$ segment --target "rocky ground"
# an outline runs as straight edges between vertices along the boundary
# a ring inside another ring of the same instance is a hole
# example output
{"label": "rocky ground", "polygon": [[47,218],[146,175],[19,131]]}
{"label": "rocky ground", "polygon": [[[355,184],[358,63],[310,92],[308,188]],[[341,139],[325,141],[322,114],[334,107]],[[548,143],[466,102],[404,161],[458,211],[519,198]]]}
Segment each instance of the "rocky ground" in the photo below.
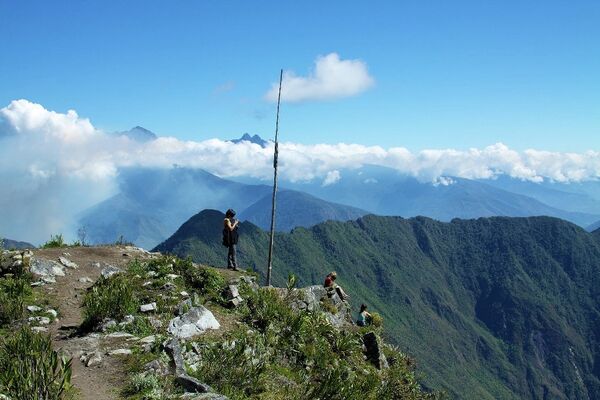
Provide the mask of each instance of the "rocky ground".
{"label": "rocky ground", "polygon": [[[134,258],[146,259],[152,256],[139,248],[120,246],[108,247],[82,247],[33,250],[33,269],[35,270],[36,260],[44,262],[57,262],[56,268],[62,269],[64,276],[49,273],[45,277],[49,282],[39,288],[47,294],[51,304],[55,304],[59,311],[57,320],[47,326],[55,347],[74,359],[72,381],[83,400],[102,399],[118,399],[120,390],[125,386],[124,359],[132,341],[132,335],[127,336],[121,335],[94,333],[84,336],[79,336],[75,333],[83,320],[81,306],[84,293],[101,275],[102,271],[111,271],[110,267],[123,268]],[[60,258],[74,263],[67,268],[60,262]],[[44,278],[43,274],[37,277]]]}
{"label": "rocky ground", "polygon": [[[35,302],[27,304],[28,322],[36,331],[46,332],[50,335],[54,349],[72,360],[72,383],[79,399],[120,399],[136,373],[144,379],[148,376],[168,376],[174,388],[167,387],[169,398],[228,400],[208,385],[189,375],[199,363],[202,350],[192,339],[202,336],[220,342],[222,337],[244,326],[235,311],[245,301],[238,290],[242,286],[254,294],[259,291],[254,277],[241,272],[209,268],[130,246],[108,246],[104,247],[78,247],[43,249],[5,253],[0,268],[2,274],[12,273],[11,269],[27,264],[34,277]],[[108,282],[119,281],[136,286],[134,292],[144,301],[135,305],[133,314],[122,316],[119,320],[105,319],[84,328],[83,302],[86,294],[99,278],[113,276]],[[318,285],[300,289],[273,288],[275,296],[285,301],[294,312],[324,310],[324,316],[330,325],[336,328],[352,328],[350,306],[335,293]],[[387,368],[387,362],[379,347],[378,338],[372,333],[363,337],[365,359],[378,369]],[[211,303],[210,290],[199,297],[189,284],[190,279],[201,285],[210,285],[211,279],[218,281],[217,301]],[[136,323],[146,324],[146,328],[133,328]],[[165,393],[163,387],[155,398],[166,398],[159,393]],[[133,364],[137,372],[132,373]],[[180,262],[185,268],[178,267]]]}

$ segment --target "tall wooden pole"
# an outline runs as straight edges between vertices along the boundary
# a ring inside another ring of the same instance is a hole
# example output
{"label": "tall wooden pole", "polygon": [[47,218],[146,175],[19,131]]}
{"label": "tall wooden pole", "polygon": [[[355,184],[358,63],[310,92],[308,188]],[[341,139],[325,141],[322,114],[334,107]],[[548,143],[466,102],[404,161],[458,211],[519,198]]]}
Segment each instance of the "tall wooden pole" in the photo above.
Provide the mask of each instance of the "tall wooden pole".
{"label": "tall wooden pole", "polygon": [[278,137],[279,115],[282,83],[283,69],[281,69],[280,74],[279,88],[278,97],[276,119],[275,141],[274,148],[274,160],[273,164],[274,170],[274,177],[272,201],[272,209],[270,231],[270,237],[268,257],[267,280],[266,285],[271,286],[272,261],[275,227],[276,196],[277,188],[278,157]]}

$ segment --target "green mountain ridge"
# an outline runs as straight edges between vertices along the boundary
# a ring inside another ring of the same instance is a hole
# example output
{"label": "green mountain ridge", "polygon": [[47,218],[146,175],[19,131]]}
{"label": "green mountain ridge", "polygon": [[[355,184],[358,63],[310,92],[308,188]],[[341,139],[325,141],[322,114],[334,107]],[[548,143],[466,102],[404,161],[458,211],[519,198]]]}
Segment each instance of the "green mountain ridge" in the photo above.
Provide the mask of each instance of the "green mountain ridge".
{"label": "green mountain ridge", "polygon": [[[363,302],[382,314],[391,340],[416,357],[425,373],[425,383],[432,388],[447,390],[453,397],[467,399],[518,399],[522,398],[581,399],[600,398],[600,234],[591,234],[573,224],[551,217],[458,219],[445,223],[422,217],[408,219],[369,215],[350,222],[329,222],[276,235],[273,273],[275,284],[282,284],[290,273],[297,274],[300,285],[320,283],[329,270],[336,270],[340,277],[339,282],[352,296],[352,303],[356,306]],[[194,261],[223,266],[226,253],[220,243],[223,213],[206,209],[190,219],[169,239],[155,250],[193,257]],[[251,223],[243,223],[240,228],[239,258],[242,264],[263,272],[269,235]]]}

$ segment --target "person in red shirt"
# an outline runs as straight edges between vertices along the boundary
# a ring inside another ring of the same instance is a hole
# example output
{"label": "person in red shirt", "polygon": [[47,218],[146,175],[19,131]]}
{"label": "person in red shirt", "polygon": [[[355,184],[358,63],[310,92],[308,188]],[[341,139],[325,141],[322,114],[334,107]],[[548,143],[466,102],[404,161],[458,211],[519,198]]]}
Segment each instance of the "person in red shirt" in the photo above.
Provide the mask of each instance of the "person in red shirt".
{"label": "person in red shirt", "polygon": [[344,301],[350,297],[350,296],[346,294],[340,286],[335,283],[335,281],[337,278],[337,272],[333,271],[327,275],[325,279],[324,286],[326,288],[336,289],[335,290],[343,301]]}

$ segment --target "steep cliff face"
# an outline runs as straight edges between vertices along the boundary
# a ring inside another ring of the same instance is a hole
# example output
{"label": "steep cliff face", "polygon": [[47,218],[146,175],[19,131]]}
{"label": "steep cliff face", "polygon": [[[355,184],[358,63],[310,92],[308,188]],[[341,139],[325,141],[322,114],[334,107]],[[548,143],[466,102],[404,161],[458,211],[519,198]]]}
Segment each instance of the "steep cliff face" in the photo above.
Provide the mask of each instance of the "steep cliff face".
{"label": "steep cliff face", "polygon": [[[597,233],[591,234],[573,224],[550,217],[510,218],[500,217],[444,223],[421,217],[409,219],[367,216],[351,223],[330,222],[276,236],[274,270],[275,282],[282,284],[289,273],[297,274],[300,284],[320,283],[327,272],[337,270],[340,282],[351,295],[355,306],[364,301],[384,316],[390,339],[418,358],[426,376],[426,384],[445,389],[458,398],[553,398],[586,399],[600,396],[600,299],[600,243]],[[160,249],[217,265],[223,265],[224,249],[219,243],[220,231],[213,226],[222,216],[202,211],[181,227]],[[263,271],[268,239],[267,233],[250,224],[243,224],[240,229],[239,257],[242,264]]]}

